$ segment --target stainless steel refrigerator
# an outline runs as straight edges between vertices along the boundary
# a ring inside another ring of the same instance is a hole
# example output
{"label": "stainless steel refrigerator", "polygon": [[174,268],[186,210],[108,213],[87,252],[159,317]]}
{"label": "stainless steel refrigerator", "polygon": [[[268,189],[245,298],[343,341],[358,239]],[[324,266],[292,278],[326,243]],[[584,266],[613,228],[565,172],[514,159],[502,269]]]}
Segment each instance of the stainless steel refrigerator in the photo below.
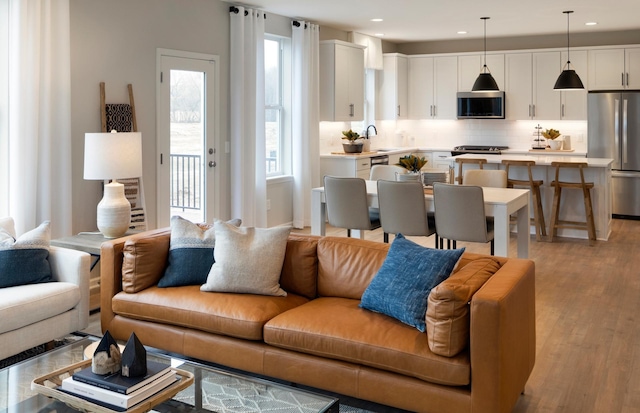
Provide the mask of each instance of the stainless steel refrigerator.
{"label": "stainless steel refrigerator", "polygon": [[640,217],[640,92],[589,92],[588,97],[588,157],[601,158],[612,158],[614,161],[612,165],[612,213],[617,216]]}

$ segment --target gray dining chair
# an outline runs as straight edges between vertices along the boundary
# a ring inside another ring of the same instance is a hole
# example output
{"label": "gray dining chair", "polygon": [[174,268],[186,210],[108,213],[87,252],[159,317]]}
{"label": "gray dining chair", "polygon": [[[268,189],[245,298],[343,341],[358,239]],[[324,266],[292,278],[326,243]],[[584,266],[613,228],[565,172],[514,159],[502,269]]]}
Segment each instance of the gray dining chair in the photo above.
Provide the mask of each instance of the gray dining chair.
{"label": "gray dining chair", "polygon": [[506,188],[508,182],[506,170],[504,170],[471,169],[464,172],[463,185],[486,187]]}
{"label": "gray dining chair", "polygon": [[405,168],[395,165],[372,165],[370,172],[370,180],[376,181],[381,179],[391,181],[396,180],[396,174],[405,174],[407,170]]}
{"label": "gray dining chair", "polygon": [[491,255],[494,255],[494,228],[493,217],[485,217],[484,198],[482,188],[478,186],[444,184],[445,183],[434,183],[433,187],[435,211],[435,221],[436,231],[440,239],[440,247],[443,248],[443,239],[447,239],[447,248],[451,247],[450,241],[453,241],[453,248],[456,248],[456,241],[461,241],[483,243],[491,242]]}
{"label": "gray dining chair", "polygon": [[[435,233],[435,219],[434,214],[427,211],[423,186],[419,181],[401,181],[379,180],[377,182],[380,219],[384,235],[384,242],[389,243],[388,234],[396,234],[400,233],[406,236],[429,236]],[[438,237],[436,233],[436,249],[438,246]]]}
{"label": "gray dining chair", "polygon": [[324,176],[324,190],[327,213],[329,224],[335,227],[343,228],[347,229],[347,236],[351,238],[351,230],[361,230],[360,234],[360,238],[364,239],[364,230],[373,230],[381,227],[380,223],[378,210],[368,207],[366,184],[362,178]]}

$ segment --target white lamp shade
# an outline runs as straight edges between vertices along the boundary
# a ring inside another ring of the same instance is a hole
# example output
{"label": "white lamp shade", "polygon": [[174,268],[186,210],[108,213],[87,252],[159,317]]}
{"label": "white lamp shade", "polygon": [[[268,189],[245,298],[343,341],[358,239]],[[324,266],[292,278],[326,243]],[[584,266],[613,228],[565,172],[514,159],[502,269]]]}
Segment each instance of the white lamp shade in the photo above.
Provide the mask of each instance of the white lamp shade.
{"label": "white lamp shade", "polygon": [[85,140],[84,163],[84,179],[89,180],[97,180],[127,178],[140,177],[142,174],[142,152],[141,133],[137,132],[126,132],[124,133],[85,133]]}

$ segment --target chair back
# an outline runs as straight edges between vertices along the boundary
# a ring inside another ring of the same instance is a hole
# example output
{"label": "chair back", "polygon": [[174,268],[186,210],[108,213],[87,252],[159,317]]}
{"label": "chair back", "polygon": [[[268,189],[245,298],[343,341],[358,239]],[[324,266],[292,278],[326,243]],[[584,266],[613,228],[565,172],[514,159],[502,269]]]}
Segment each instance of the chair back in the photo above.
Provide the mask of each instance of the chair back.
{"label": "chair back", "polygon": [[434,197],[436,232],[442,238],[453,240],[485,243],[493,239],[493,234],[487,231],[487,220],[485,215],[483,191],[480,186],[457,185],[434,183]]}
{"label": "chair back", "polygon": [[425,201],[425,196],[423,187],[421,183],[417,181],[399,181],[379,180],[377,183],[380,214],[380,218],[383,230],[385,233],[421,236],[429,236],[435,232],[435,227],[429,226]]}
{"label": "chair back", "polygon": [[464,172],[464,177],[463,179],[464,185],[486,187],[507,188],[507,172],[503,170],[472,169]]}
{"label": "chair back", "polygon": [[396,180],[396,173],[401,174],[405,174],[407,170],[402,167],[394,165],[372,165],[370,172],[370,180],[375,181],[382,179],[383,180],[390,180],[388,181]]}
{"label": "chair back", "polygon": [[557,183],[570,184],[573,182],[560,181],[560,169],[565,168],[578,169],[580,178],[580,186],[585,187],[593,183],[587,183],[585,180],[583,169],[588,167],[588,164],[585,162],[563,162],[555,161],[551,163],[551,167],[555,167],[555,177],[554,182]]}
{"label": "chair back", "polygon": [[328,220],[331,225],[336,227],[349,229],[368,230],[372,228],[367,199],[366,184],[362,178],[356,178],[324,176],[324,189]]}
{"label": "chair back", "polygon": [[460,184],[463,184],[463,164],[471,164],[478,165],[478,169],[484,169],[483,165],[487,163],[487,159],[477,158],[456,158],[455,161],[459,165],[458,172],[458,176],[454,180]]}

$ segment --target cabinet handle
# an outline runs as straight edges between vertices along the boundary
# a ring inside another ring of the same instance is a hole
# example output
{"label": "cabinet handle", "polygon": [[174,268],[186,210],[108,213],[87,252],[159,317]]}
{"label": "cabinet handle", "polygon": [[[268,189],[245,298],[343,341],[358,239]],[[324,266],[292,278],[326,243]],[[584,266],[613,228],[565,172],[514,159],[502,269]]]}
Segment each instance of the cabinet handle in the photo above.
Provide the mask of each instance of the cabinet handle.
{"label": "cabinet handle", "polygon": [[564,117],[565,115],[565,104],[562,104],[561,107],[561,116]]}
{"label": "cabinet handle", "polygon": [[433,105],[430,105],[430,116],[433,117]]}
{"label": "cabinet handle", "polygon": [[348,116],[353,117],[354,117],[354,107],[355,105],[353,104],[348,105],[350,106],[350,115]]}
{"label": "cabinet handle", "polygon": [[624,73],[621,73],[621,83],[623,87],[625,86]]}
{"label": "cabinet handle", "polygon": [[532,117],[532,113],[531,106],[533,105],[529,104],[528,107],[528,116],[531,117]]}
{"label": "cabinet handle", "polygon": [[532,112],[534,118],[536,115],[536,105],[534,104],[530,105],[532,106]]}
{"label": "cabinet handle", "polygon": [[401,115],[401,109],[399,104],[397,107],[397,116],[400,117]]}
{"label": "cabinet handle", "polygon": [[629,74],[627,71],[626,76],[626,86],[629,86]]}
{"label": "cabinet handle", "polygon": [[437,117],[437,106],[435,105],[433,105],[433,116],[436,117]]}

